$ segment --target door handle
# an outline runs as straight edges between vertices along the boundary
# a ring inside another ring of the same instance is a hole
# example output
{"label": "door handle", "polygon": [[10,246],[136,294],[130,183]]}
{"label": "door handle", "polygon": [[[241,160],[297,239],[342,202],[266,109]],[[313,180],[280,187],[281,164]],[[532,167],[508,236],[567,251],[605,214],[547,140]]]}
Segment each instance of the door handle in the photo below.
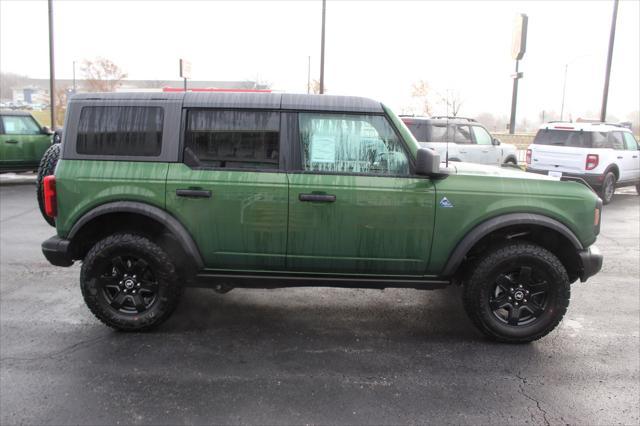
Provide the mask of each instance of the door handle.
{"label": "door handle", "polygon": [[623,159],[623,156],[617,156],[617,159]]}
{"label": "door handle", "polygon": [[330,203],[336,201],[336,196],[327,194],[309,194],[299,193],[299,200],[305,202],[321,202]]}
{"label": "door handle", "polygon": [[178,197],[197,198],[210,198],[212,194],[210,190],[196,189],[176,189],[176,194]]}
{"label": "door handle", "polygon": [[638,156],[637,155],[633,155],[632,158],[638,158]]}
{"label": "door handle", "polygon": [[490,151],[486,150],[482,150],[483,153],[487,153]]}
{"label": "door handle", "polygon": [[462,154],[466,154],[468,152],[466,151],[458,151]]}
{"label": "door handle", "polygon": [[19,142],[16,140],[6,140],[5,143],[12,144],[16,144]]}

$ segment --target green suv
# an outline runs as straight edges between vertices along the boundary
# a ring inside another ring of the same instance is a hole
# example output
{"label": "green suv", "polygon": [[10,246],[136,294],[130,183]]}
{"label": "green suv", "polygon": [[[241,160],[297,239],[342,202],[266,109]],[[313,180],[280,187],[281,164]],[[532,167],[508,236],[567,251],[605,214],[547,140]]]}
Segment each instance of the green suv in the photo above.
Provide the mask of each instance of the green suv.
{"label": "green suv", "polygon": [[54,175],[43,178],[45,213],[54,219],[58,234],[41,244],[45,256],[53,265],[68,266],[81,259],[80,287],[89,309],[105,324],[120,330],[142,330],[158,325],[173,313],[184,286],[209,287],[223,293],[236,287],[259,288],[314,286],[434,289],[457,283],[463,287],[464,305],[473,322],[489,337],[506,342],[528,342],[548,334],[561,321],[569,302],[571,282],[587,279],[601,269],[602,257],[594,245],[601,218],[601,201],[586,185],[494,167],[456,163],[445,169],[434,151],[420,146],[400,119],[382,104],[365,98],[263,93],[175,93],[129,94],[78,94],[69,101],[61,153]]}
{"label": "green suv", "polygon": [[41,159],[44,153],[51,145],[53,132],[46,127],[42,127],[28,112],[18,111],[3,111],[0,111],[0,172],[15,172],[32,171],[37,170]]}

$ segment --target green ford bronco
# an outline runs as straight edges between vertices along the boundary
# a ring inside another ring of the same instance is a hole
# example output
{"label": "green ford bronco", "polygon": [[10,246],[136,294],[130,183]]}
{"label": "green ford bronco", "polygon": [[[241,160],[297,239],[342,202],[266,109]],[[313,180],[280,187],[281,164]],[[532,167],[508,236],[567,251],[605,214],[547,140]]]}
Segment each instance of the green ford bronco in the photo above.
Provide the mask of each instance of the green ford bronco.
{"label": "green ford bronco", "polygon": [[276,288],[302,286],[435,289],[454,283],[463,286],[463,303],[474,324],[490,338],[508,342],[528,342],[542,337],[559,325],[570,300],[570,282],[586,280],[600,270],[603,259],[594,245],[600,227],[601,201],[586,185],[513,170],[461,163],[442,165],[436,152],[420,146],[399,118],[382,104],[365,98],[263,93],[179,93],[125,94],[78,94],[69,101],[61,152],[54,174],[44,177],[43,194],[46,214],[54,219],[58,234],[41,244],[45,256],[53,265],[66,266],[81,260],[80,287],[88,308],[105,324],[120,330],[142,330],[161,324],[175,309],[184,286],[210,287],[222,293],[235,288]]}

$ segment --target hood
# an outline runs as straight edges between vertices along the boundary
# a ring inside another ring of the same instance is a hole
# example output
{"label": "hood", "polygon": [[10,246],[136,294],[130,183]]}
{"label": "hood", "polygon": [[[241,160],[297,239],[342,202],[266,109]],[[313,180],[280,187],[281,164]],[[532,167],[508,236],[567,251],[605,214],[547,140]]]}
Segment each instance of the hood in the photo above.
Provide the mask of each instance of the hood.
{"label": "hood", "polygon": [[508,178],[542,180],[553,181],[559,181],[561,178],[544,175],[531,173],[512,167],[502,167],[464,162],[451,162],[450,160],[448,170],[460,175],[494,176]]}

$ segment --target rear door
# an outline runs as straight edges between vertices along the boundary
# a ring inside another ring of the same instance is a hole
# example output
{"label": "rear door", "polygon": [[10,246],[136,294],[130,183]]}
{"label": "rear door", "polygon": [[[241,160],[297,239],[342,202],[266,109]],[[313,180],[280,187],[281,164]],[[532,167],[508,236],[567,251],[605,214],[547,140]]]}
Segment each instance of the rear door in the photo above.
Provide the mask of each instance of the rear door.
{"label": "rear door", "polygon": [[188,229],[198,245],[207,268],[216,269],[257,270],[261,269],[282,270],[285,264],[288,205],[288,184],[281,150],[280,113],[276,111],[191,108],[184,111],[184,138],[182,161],[170,165],[166,190],[166,206]]}
{"label": "rear door", "polygon": [[298,113],[297,142],[292,142],[297,149],[293,156],[295,166],[289,172],[289,221],[287,266],[289,270],[310,272],[409,275],[424,275],[429,255],[434,217],[435,187],[429,179],[412,175],[410,158],[402,141],[384,115],[324,113]]}

